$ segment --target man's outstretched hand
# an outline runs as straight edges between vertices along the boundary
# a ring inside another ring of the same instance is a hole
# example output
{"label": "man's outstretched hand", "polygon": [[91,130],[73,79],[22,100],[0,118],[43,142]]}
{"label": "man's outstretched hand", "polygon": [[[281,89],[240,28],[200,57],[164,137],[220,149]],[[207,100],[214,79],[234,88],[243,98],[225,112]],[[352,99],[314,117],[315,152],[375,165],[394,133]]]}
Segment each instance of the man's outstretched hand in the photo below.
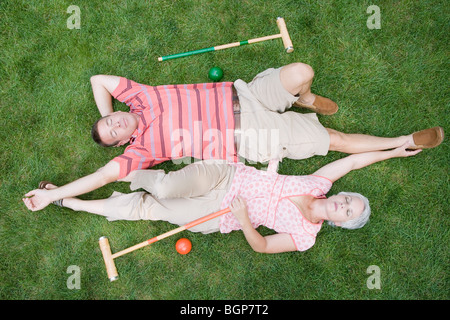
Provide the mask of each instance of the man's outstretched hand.
{"label": "man's outstretched hand", "polygon": [[48,190],[40,189],[36,189],[27,193],[22,200],[29,210],[33,211],[37,211],[42,209],[49,205],[53,200],[50,197],[50,191]]}

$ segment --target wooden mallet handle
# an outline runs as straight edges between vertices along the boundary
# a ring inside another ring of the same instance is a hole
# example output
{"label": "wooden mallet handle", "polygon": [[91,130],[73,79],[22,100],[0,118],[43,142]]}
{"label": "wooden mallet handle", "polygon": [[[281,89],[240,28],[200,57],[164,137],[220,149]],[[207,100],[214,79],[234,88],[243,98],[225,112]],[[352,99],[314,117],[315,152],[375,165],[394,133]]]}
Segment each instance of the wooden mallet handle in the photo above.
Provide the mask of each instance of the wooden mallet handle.
{"label": "wooden mallet handle", "polygon": [[282,17],[277,17],[277,25],[281,33],[278,34],[257,38],[236,42],[221,45],[213,47],[211,47],[180,53],[159,57],[157,61],[164,61],[177,58],[189,56],[197,54],[209,52],[216,51],[239,46],[273,39],[282,38],[283,43],[285,49],[288,54],[294,51],[294,48],[287,29],[285,21]]}
{"label": "wooden mallet handle", "polygon": [[185,225],[172,230],[153,238],[149,239],[145,241],[123,250],[114,254],[112,254],[108,239],[108,238],[103,236],[99,240],[99,244],[104,260],[106,267],[108,278],[112,281],[118,279],[118,274],[117,270],[115,266],[114,259],[118,257],[141,248],[165,238],[185,230],[193,227],[204,222],[211,220],[231,211],[228,207],[224,209],[210,214],[206,216],[193,221]]}
{"label": "wooden mallet handle", "polygon": [[220,216],[231,211],[227,208],[222,210],[221,210],[198,219],[185,225],[181,226],[177,228],[155,237],[147,240],[129,248],[123,250],[112,255],[113,260],[114,259],[125,254],[136,250],[175,234],[191,228],[197,225]]}

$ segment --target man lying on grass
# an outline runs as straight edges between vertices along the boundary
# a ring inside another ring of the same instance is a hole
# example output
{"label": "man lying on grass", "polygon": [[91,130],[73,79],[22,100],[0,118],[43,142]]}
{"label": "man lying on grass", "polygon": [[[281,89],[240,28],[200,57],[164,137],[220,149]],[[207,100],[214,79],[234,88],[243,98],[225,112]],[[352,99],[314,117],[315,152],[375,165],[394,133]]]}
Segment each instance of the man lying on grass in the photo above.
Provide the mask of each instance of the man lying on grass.
{"label": "man lying on grass", "polygon": [[[406,157],[415,155],[422,150],[409,150],[415,146],[410,141],[399,147],[388,151],[375,151],[351,155],[326,165],[312,174],[304,176],[292,176],[280,175],[273,171],[264,171],[239,163],[232,163],[221,160],[207,160],[188,165],[182,169],[165,174],[163,170],[135,170],[122,181],[131,182],[130,189],[135,190],[141,188],[147,190],[125,194],[115,192],[110,198],[99,200],[81,200],[77,198],[67,198],[62,200],[60,205],[79,211],[84,211],[104,216],[110,220],[162,220],[179,225],[184,225],[208,214],[229,207],[231,212],[198,225],[188,230],[195,232],[209,233],[214,232],[228,233],[234,230],[242,230],[248,243],[255,251],[263,253],[277,253],[289,251],[303,251],[312,247],[324,220],[334,225],[350,229],[362,228],[369,219],[370,209],[368,200],[362,195],[355,193],[341,192],[328,198],[325,197],[334,182],[351,171],[365,167],[376,162],[396,157]],[[256,230],[261,224],[278,232],[264,237]],[[42,182],[39,187],[49,190],[55,190],[56,186],[48,182]],[[31,199],[27,198],[23,200],[29,207]]]}
{"label": "man lying on grass", "polygon": [[[97,189],[109,183],[123,178],[135,170],[148,168],[167,160],[184,158],[209,159],[221,159],[236,162],[239,157],[262,163],[283,158],[302,159],[317,155],[326,155],[329,150],[347,153],[356,153],[397,148],[412,139],[415,148],[429,148],[437,146],[443,139],[443,129],[438,127],[417,132],[412,135],[389,138],[378,137],[360,134],[345,134],[322,126],[314,112],[304,114],[287,110],[294,105],[307,108],[321,114],[333,114],[339,109],[335,102],[311,93],[311,85],[314,75],[312,68],[304,63],[294,63],[278,69],[269,69],[259,74],[249,83],[242,81],[203,84],[148,86],[120,77],[103,75],[93,76],[91,80],[94,97],[102,118],[93,125],[93,139],[104,146],[120,146],[129,143],[123,154],[116,157],[95,172],[56,189],[50,190],[37,189],[27,193],[25,197],[32,197],[28,204],[29,210],[41,210],[51,203],[64,198],[74,197]],[[130,112],[113,112],[112,96],[130,107]]]}

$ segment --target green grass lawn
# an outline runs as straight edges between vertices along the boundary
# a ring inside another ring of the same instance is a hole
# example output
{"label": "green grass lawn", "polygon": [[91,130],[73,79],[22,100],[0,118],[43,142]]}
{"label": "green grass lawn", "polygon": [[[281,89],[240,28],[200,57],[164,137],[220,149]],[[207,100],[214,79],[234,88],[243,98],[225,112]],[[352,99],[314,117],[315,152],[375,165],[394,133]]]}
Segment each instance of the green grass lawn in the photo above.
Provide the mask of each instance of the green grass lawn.
{"label": "green grass lawn", "polygon": [[[325,126],[346,132],[355,132],[395,137],[440,124],[449,133],[449,8],[447,1],[316,1],[263,0],[119,1],[5,0],[0,2],[0,164],[0,299],[218,299],[264,299],[283,300],[306,299],[449,299],[449,144],[447,138],[439,148],[424,151],[415,157],[389,160],[349,174],[334,185],[331,192],[358,191],[371,200],[372,216],[368,226],[356,231],[341,230],[324,225],[313,248],[305,252],[264,255],[253,252],[241,232],[206,235],[185,232],[115,260],[121,278],[112,283],[108,281],[97,239],[108,235],[113,253],[174,228],[166,222],[109,222],[104,218],[51,205],[39,212],[28,211],[21,201],[23,195],[36,187],[42,179],[62,185],[93,172],[121,153],[123,148],[102,149],[90,139],[90,127],[99,116],[88,79],[97,73],[120,75],[148,85],[208,82],[207,73],[212,66],[219,66],[225,71],[224,81],[250,80],[258,71],[299,61],[310,64],[315,70],[314,92],[332,98],[341,106],[334,116],[318,116]],[[291,54],[284,53],[280,39],[158,63],[159,56],[203,48],[277,33],[276,19],[279,15],[285,18],[295,49]],[[331,152],[325,157],[316,157],[300,161],[284,160],[280,166],[280,174],[308,174],[344,154]],[[114,183],[80,197],[87,200],[108,197],[113,191],[130,192],[126,183]],[[366,22],[370,15],[366,10],[373,3],[381,9],[381,29],[368,29]],[[67,29],[68,7],[72,4],[79,6],[81,13],[80,29]],[[374,265],[380,268],[381,289],[369,289],[367,268]],[[184,235],[193,242],[193,250],[183,257],[175,251],[175,241]],[[79,266],[81,288],[69,289],[66,282],[72,274],[66,271],[71,266]],[[156,167],[171,170],[180,167],[166,162]],[[126,105],[115,103],[116,110],[126,110]],[[270,234],[272,230],[260,228],[261,234]]]}

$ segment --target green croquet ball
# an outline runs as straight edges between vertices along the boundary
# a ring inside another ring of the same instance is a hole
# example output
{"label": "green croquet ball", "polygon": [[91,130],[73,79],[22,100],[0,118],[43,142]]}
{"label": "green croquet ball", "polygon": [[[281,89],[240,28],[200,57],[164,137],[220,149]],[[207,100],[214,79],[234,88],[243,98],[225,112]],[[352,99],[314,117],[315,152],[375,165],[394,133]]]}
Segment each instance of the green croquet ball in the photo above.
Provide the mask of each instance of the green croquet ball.
{"label": "green croquet ball", "polygon": [[223,75],[223,70],[221,68],[217,67],[213,67],[209,70],[208,74],[209,78],[214,81],[220,81],[222,79]]}

